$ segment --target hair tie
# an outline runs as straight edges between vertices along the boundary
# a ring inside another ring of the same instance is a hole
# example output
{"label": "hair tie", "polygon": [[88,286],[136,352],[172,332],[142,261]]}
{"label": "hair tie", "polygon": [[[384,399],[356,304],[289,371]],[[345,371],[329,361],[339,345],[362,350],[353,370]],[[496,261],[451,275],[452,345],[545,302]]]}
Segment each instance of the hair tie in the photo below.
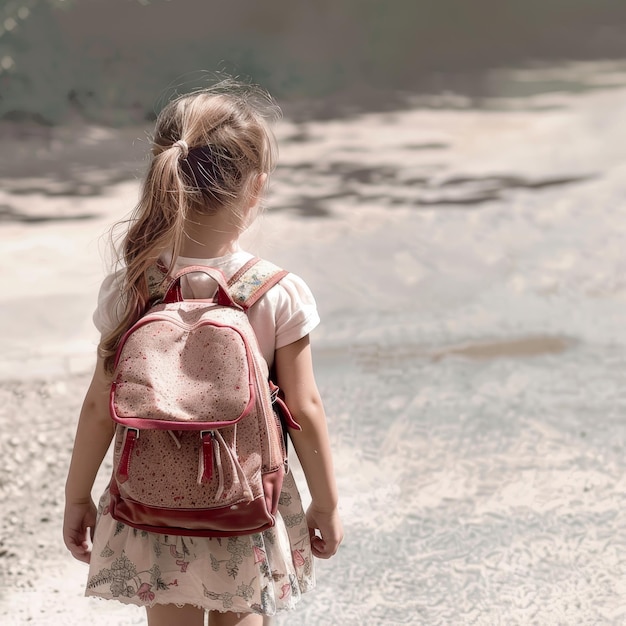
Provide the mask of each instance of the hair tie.
{"label": "hair tie", "polygon": [[181,150],[182,156],[183,159],[188,158],[187,157],[189,153],[189,147],[186,141],[185,141],[181,139],[172,144],[172,147],[178,148]]}

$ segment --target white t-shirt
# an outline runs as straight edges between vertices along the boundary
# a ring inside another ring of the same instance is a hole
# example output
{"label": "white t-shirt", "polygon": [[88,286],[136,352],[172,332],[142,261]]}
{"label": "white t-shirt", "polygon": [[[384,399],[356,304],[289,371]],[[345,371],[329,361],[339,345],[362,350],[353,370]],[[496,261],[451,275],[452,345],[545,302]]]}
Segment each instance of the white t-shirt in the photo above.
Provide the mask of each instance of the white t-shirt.
{"label": "white t-shirt", "polygon": [[[303,280],[290,272],[278,284],[274,286],[256,303],[248,310],[248,317],[258,339],[261,351],[270,368],[273,363],[275,350],[290,344],[306,336],[318,325],[320,320],[314,298],[310,290]],[[94,324],[101,334],[107,333],[117,327],[121,305],[120,292],[121,278],[126,270],[122,269],[107,276],[101,286],[98,298],[98,305],[93,317]],[[227,280],[254,255],[241,250],[222,257],[211,259],[202,259],[186,257],[179,257],[174,268],[174,272],[190,265],[201,265],[216,268],[222,271]]]}

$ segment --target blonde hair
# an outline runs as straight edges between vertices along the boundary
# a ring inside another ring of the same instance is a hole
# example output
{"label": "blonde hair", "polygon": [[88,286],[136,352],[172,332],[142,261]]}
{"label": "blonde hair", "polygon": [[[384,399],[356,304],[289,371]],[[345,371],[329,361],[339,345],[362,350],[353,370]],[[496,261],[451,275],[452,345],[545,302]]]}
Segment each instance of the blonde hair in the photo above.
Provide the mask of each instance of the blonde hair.
{"label": "blonde hair", "polygon": [[269,95],[258,87],[242,84],[230,79],[221,82],[211,88],[178,97],[167,105],[157,117],[151,158],[138,203],[129,221],[128,231],[122,243],[119,256],[126,266],[121,293],[123,309],[118,326],[101,340],[99,351],[108,372],[113,371],[114,357],[122,335],[146,311],[150,296],[147,283],[146,272],[165,250],[171,252],[173,260],[177,258],[183,238],[186,218],[193,213],[210,215],[223,210],[230,211],[234,220],[243,227],[244,216],[240,210],[249,204],[257,175],[270,174],[275,166],[278,147],[268,123],[280,115],[280,110]]}

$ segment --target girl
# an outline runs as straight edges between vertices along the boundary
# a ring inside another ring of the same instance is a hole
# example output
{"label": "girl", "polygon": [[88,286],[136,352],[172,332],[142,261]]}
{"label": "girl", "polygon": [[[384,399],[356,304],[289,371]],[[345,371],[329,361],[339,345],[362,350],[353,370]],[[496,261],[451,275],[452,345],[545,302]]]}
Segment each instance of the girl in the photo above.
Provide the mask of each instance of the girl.
{"label": "girl", "polygon": [[95,372],[81,411],[66,486],[66,502],[63,533],[65,544],[75,558],[90,564],[86,594],[146,606],[149,626],[202,625],[206,609],[212,626],[238,624],[261,625],[263,616],[294,607],[302,593],[314,587],[312,555],[326,559],[335,554],[342,539],[342,528],[337,509],[337,495],[324,411],[313,375],[309,334],[319,321],[313,297],[302,280],[291,273],[273,287],[249,311],[249,317],[270,368],[301,431],[289,432],[304,472],[313,502],[305,514],[291,473],[285,478],[275,527],[258,534],[225,538],[180,537],[142,532],[115,521],[108,511],[109,493],[104,492],[97,510],[90,496],[95,477],[114,434],[114,424],[109,415],[108,400],[115,350],[122,336],[146,308],[149,298],[146,272],[159,261],[167,266],[171,275],[186,265],[203,265],[218,268],[229,278],[253,256],[239,248],[239,238],[256,216],[260,199],[275,162],[276,146],[266,118],[279,111],[270,98],[261,91],[229,81],[209,90],[180,97],[166,106],[157,119],[150,163],[140,199],[123,244],[124,268],[104,279],[93,320],[102,334]]}

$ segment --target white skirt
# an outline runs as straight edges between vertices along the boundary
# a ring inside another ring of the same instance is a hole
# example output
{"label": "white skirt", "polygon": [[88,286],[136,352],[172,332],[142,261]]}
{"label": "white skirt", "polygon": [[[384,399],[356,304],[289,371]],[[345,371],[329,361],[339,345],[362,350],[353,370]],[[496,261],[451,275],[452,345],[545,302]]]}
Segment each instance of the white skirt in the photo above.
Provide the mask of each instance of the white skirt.
{"label": "white skirt", "polygon": [[220,538],[190,537],[156,534],[138,530],[114,520],[108,512],[109,495],[107,489],[100,500],[86,591],[86,596],[95,596],[141,606],[160,604],[192,605],[208,610],[274,615],[278,611],[294,608],[302,594],[315,586],[314,568],[307,525],[300,496],[293,477],[290,472],[285,477],[279,503],[276,525],[267,531],[251,535]]}

